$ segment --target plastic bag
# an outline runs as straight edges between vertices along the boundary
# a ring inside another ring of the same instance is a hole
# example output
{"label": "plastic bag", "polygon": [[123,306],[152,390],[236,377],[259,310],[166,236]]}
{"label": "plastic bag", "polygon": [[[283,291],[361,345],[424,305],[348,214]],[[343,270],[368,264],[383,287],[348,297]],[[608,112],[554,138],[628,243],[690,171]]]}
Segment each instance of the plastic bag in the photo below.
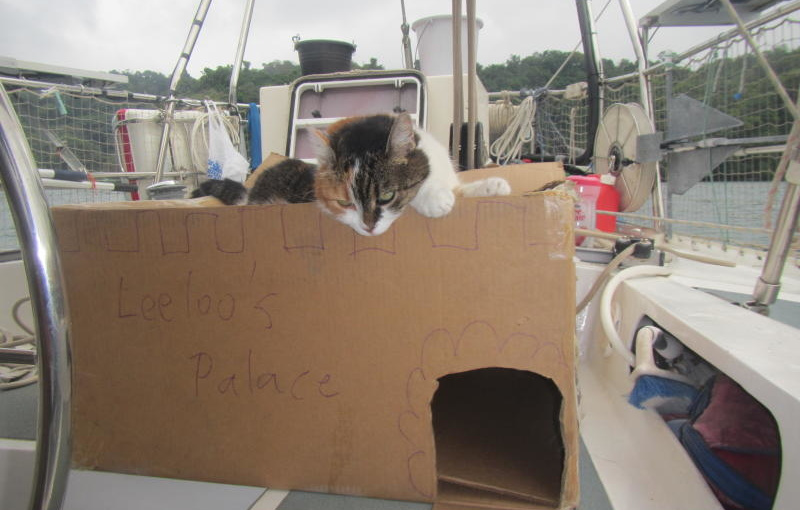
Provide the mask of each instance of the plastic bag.
{"label": "plastic bag", "polygon": [[209,138],[207,175],[209,179],[230,179],[240,183],[244,182],[248,175],[249,165],[248,161],[237,151],[228,135],[222,115],[213,102],[207,100],[206,105],[208,112],[208,130]]}

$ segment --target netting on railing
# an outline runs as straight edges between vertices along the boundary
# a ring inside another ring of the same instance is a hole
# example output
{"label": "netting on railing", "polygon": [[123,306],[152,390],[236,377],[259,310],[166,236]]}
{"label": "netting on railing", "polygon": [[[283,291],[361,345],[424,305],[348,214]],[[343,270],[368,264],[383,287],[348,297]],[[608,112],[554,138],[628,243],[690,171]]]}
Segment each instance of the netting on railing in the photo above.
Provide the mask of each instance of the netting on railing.
{"label": "netting on railing", "polygon": [[[23,87],[10,84],[5,86],[24,131],[37,166],[44,169],[70,169],[59,154],[59,144],[67,147],[90,172],[121,172],[114,142],[114,133],[111,122],[117,110],[124,108],[154,108],[154,103],[134,102],[126,99],[112,99],[96,95],[70,92],[56,88]],[[46,194],[50,205],[127,200],[130,194],[103,190],[61,189],[47,189]],[[4,195],[0,203],[0,250],[16,249],[18,245],[11,215]]]}
{"label": "netting on railing", "polygon": [[[668,194],[668,182],[671,174],[681,169],[670,169],[664,157],[660,166],[668,215],[674,219],[716,223],[718,227],[696,226],[680,222],[670,226],[674,236],[695,236],[729,244],[762,248],[769,244],[770,237],[763,226],[773,225],[785,187],[785,182],[772,189],[772,180],[793,121],[792,117],[743,38],[737,36],[680,61],[674,61],[650,75],[656,131],[667,132],[666,94],[671,86],[672,97],[683,94],[740,120],[740,126],[708,133],[709,138],[746,139],[741,148],[685,194]],[[800,79],[800,21],[789,17],[771,22],[755,30],[753,35],[792,99],[796,102]],[[560,95],[550,94],[538,104],[536,126],[551,125],[552,129],[539,128],[536,140],[544,150],[553,155],[569,154],[568,135],[572,130],[575,143],[571,152],[580,152],[586,144],[586,122],[569,123],[568,118],[586,119],[586,105],[562,99]],[[615,103],[642,102],[637,77],[622,81],[613,80],[602,89],[606,108]],[[651,215],[652,205],[649,201],[637,212]],[[765,218],[768,200],[773,200],[774,206]],[[623,218],[622,222],[647,223]],[[696,119],[701,127],[704,119]]]}
{"label": "netting on railing", "polygon": [[[163,100],[116,91],[101,92],[96,89],[78,89],[72,86],[44,85],[40,82],[20,85],[18,79],[4,84],[24,131],[37,166],[41,169],[66,170],[71,168],[63,156],[64,147],[72,153],[80,166],[93,174],[114,173],[121,176],[101,177],[97,181],[128,183],[126,172],[154,172],[163,124]],[[197,183],[195,177],[205,172],[207,162],[207,114],[198,101],[189,106],[179,101],[172,126],[169,148],[164,168],[166,178],[178,180],[191,188]],[[47,188],[46,193],[50,205],[131,200],[132,194],[98,189],[61,189]],[[0,201],[0,251],[16,249],[18,245],[13,223],[5,198]],[[230,135],[239,136],[238,117],[232,116],[228,126]],[[137,181],[141,191],[153,180],[142,178]]]}
{"label": "netting on railing", "polygon": [[587,129],[586,129],[588,110],[586,97],[582,97],[578,99],[565,99],[563,95],[547,94],[538,101],[539,110],[536,120],[536,141],[537,153],[564,157],[566,162],[574,162],[585,150],[587,146]]}
{"label": "netting on railing", "polygon": [[64,168],[64,163],[58,153],[51,135],[68,147],[89,170],[95,172],[108,172],[121,171],[116,151],[113,123],[117,111],[121,109],[157,109],[155,102],[134,101],[127,98],[117,99],[90,94],[61,91],[54,87],[47,90],[9,86],[7,90],[22,125],[37,164],[41,168]]}

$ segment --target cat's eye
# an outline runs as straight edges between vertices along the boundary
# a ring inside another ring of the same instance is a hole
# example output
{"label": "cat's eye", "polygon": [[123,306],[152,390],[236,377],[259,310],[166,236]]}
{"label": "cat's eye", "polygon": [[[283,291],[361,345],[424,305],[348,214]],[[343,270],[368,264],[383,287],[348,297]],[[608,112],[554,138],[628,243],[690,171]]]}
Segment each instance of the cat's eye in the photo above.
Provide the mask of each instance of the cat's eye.
{"label": "cat's eye", "polygon": [[379,195],[377,202],[381,205],[386,204],[393,200],[395,196],[395,192],[394,191],[390,191],[388,192],[384,192]]}
{"label": "cat's eye", "polygon": [[352,207],[354,203],[348,200],[337,200],[338,205],[339,205],[342,207]]}

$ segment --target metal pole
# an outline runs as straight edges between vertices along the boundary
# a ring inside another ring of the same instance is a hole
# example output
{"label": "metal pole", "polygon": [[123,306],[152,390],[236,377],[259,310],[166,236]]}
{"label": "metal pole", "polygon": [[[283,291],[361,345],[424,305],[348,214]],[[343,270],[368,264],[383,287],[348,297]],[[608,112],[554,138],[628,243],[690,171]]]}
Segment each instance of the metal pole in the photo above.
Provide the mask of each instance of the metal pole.
{"label": "metal pole", "polygon": [[[754,29],[781,18],[791,13],[800,9],[800,0],[794,0],[793,2],[781,7],[777,7],[754,20],[744,25],[748,32]],[[722,33],[713,38],[675,55],[673,61],[677,62],[685,60],[695,55],[730,39],[739,33],[738,27]],[[607,79],[607,83],[618,83],[622,81],[626,81],[635,75],[635,73],[631,73]],[[645,69],[648,75],[660,72],[665,65],[663,61]]]}
{"label": "metal pole", "polygon": [[[667,66],[665,71],[664,88],[666,111],[670,111],[670,106],[673,100],[673,66]],[[668,189],[664,203],[664,212],[666,218],[673,218],[673,198],[674,194]],[[673,227],[672,223],[666,222],[664,225],[664,232],[666,239],[672,239]],[[661,187],[661,183],[659,167],[656,167],[657,176],[657,180],[656,184],[660,191]]]}
{"label": "metal pole", "polygon": [[753,293],[753,300],[747,303],[747,307],[760,313],[767,314],[769,305],[773,304],[776,300],[781,286],[780,281],[791,246],[793,236],[797,228],[800,209],[800,118],[794,122],[786,149],[788,156],[788,165],[786,172],[787,187],[778,216],[778,221],[775,228],[761,275],[757,281]]}
{"label": "metal pole", "polygon": [[176,98],[175,94],[182,75],[185,70],[207,13],[211,0],[201,0],[191,26],[182,52],[177,62],[172,75],[170,83],[169,97],[167,102],[163,120],[163,127],[155,171],[154,185],[157,185],[162,179],[168,146]]}
{"label": "metal pole", "polygon": [[239,77],[245,49],[247,42],[253,12],[254,0],[247,0],[244,16],[241,29],[230,80],[228,102],[230,108],[236,108],[237,102],[237,90]]}
{"label": "metal pole", "polygon": [[767,313],[769,305],[776,301],[780,288],[780,280],[791,246],[792,239],[797,227],[800,207],[800,108],[792,101],[783,85],[738,14],[729,0],[721,0],[730,16],[737,26],[739,32],[753,51],[759,63],[794,119],[794,124],[787,143],[788,166],[786,172],[787,189],[779,213],[778,220],[761,274],[756,283],[753,293],[753,300],[746,305],[760,313]]}
{"label": "metal pole", "polygon": [[622,11],[629,36],[637,61],[637,72],[640,88],[641,102],[647,116],[652,119],[652,106],[648,99],[648,84],[645,77],[645,70],[647,66],[647,62],[644,53],[644,49],[639,38],[636,20],[628,0],[619,0],[620,7]]}
{"label": "metal pole", "polygon": [[594,152],[595,136],[602,112],[603,94],[601,83],[603,79],[603,73],[599,55],[595,45],[596,33],[594,22],[588,0],[576,0],[576,6],[581,35],[581,42],[584,52],[584,67],[586,72],[588,88],[587,93],[587,141],[585,151],[577,158],[576,163],[584,165],[590,163]]}
{"label": "metal pole", "polygon": [[473,169],[476,165],[475,157],[477,114],[477,101],[476,40],[476,0],[467,0],[467,68],[467,106],[468,110],[467,115],[467,137],[466,148],[467,152],[466,165],[466,169]]}
{"label": "metal pole", "polygon": [[790,248],[793,234],[797,227],[800,208],[800,186],[796,184],[789,184],[784,197],[779,218],[762,272],[753,291],[753,302],[747,303],[749,307],[758,310],[764,310],[776,301],[781,286],[780,281]]}
{"label": "metal pole", "polygon": [[403,35],[402,40],[405,67],[412,70],[414,67],[414,63],[411,49],[411,45],[409,35],[409,25],[407,22],[404,0],[401,0],[402,21],[401,30]]}
{"label": "metal pole", "polygon": [[[664,197],[660,166],[660,162],[656,160],[654,169],[655,175],[655,180],[652,192],[652,208],[654,219],[654,227],[657,231],[666,233],[667,237],[671,236],[671,226],[662,222],[661,218],[667,217],[667,207],[671,207],[671,205],[667,205]],[[655,111],[653,90],[651,86],[650,76],[643,72],[644,81],[646,85],[647,102],[651,112]],[[648,27],[641,28],[640,41],[643,47],[644,65],[646,69],[648,58],[648,49],[647,42],[649,39]],[[655,126],[655,115],[651,114],[650,119]]]}
{"label": "metal pole", "polygon": [[456,164],[460,169],[461,153],[461,129],[463,122],[463,74],[461,52],[462,0],[452,0],[452,29],[453,63],[453,110],[452,141],[452,157]]}
{"label": "metal pole", "polygon": [[[601,57],[601,53],[598,40],[598,34],[595,23],[597,22],[602,15],[603,11],[596,17],[595,16],[592,9],[591,2],[586,2],[585,7],[590,21],[591,45],[596,66],[597,75],[602,82],[605,76],[603,62]],[[598,91],[599,110],[601,113],[604,109],[604,88],[601,86]]]}
{"label": "metal pole", "polygon": [[71,446],[71,381],[67,301],[63,291],[62,273],[53,223],[31,152],[4,86],[0,85],[0,176],[15,224],[22,251],[36,326],[39,392],[36,460],[32,493],[29,505],[30,510],[60,510],[64,498],[70,466]]}
{"label": "metal pole", "polygon": [[25,350],[14,348],[0,348],[0,362],[4,363],[26,365],[36,365],[36,353],[32,350]]}
{"label": "metal pole", "polygon": [[[646,52],[637,29],[637,23],[631,7],[629,0],[618,0],[622,11],[631,42],[637,59],[637,72],[640,88],[641,103],[648,118],[653,122],[653,101],[648,78],[646,74],[647,64]],[[660,219],[664,217],[664,205],[659,166],[656,162],[656,171],[655,185],[652,191],[654,226],[657,231],[663,232],[663,223]]]}
{"label": "metal pole", "polygon": [[783,101],[786,108],[792,115],[794,119],[800,119],[800,110],[792,100],[783,86],[779,78],[768,62],[763,53],[729,0],[722,0],[723,3],[731,18],[737,26],[739,32],[746,41],[755,54],[757,60],[769,79],[776,91]]}

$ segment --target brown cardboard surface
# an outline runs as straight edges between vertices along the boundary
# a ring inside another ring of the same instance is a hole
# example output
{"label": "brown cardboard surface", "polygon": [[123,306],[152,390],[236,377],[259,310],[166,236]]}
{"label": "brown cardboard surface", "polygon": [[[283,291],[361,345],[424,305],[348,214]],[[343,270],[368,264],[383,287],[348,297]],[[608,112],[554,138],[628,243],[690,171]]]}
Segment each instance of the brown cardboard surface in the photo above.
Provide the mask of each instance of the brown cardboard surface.
{"label": "brown cardboard surface", "polygon": [[191,208],[195,209],[219,206],[224,205],[217,198],[208,196],[198,198],[188,199],[148,200],[117,202],[108,203],[99,202],[58,206],[59,209],[85,211],[90,209],[95,210],[131,210],[148,211],[164,209],[174,209],[178,208],[185,209]]}
{"label": "brown cardboard surface", "polygon": [[497,510],[529,510],[533,508],[550,509],[558,507],[551,504],[545,503],[538,505],[516,498],[502,495],[493,492],[475,489],[458,484],[443,482],[439,482],[437,500],[434,505],[434,510],[474,510],[478,508],[489,508]]}
{"label": "brown cardboard surface", "polygon": [[[574,280],[571,200],[556,193],[460,200],[449,216],[427,219],[409,210],[382,237],[363,237],[321,213],[315,204],[227,207],[202,206],[192,201],[127,207],[114,204],[54,208],[58,234],[72,322],[74,463],[79,468],[421,501],[438,501],[490,507],[506,500],[509,508],[568,508],[578,504],[578,446],[574,364]],[[463,395],[441,410],[432,405],[444,376],[497,367],[532,375],[548,383],[513,392],[500,389],[499,403],[523,403],[522,421],[535,417],[549,426],[534,434],[517,429],[468,448],[483,431],[502,430],[495,411],[468,415],[468,403],[493,382],[491,378],[454,390]],[[516,190],[534,189],[542,177],[532,174]],[[538,458],[510,456],[516,444]],[[435,439],[433,422],[444,423],[444,435]],[[477,462],[488,458],[503,471]]]}
{"label": "brown cardboard surface", "polygon": [[508,181],[515,193],[521,195],[527,192],[537,191],[546,184],[565,179],[563,164],[558,162],[551,162],[547,163],[534,163],[477,169],[466,171],[459,174],[463,182],[469,182],[493,176],[503,177]]}

